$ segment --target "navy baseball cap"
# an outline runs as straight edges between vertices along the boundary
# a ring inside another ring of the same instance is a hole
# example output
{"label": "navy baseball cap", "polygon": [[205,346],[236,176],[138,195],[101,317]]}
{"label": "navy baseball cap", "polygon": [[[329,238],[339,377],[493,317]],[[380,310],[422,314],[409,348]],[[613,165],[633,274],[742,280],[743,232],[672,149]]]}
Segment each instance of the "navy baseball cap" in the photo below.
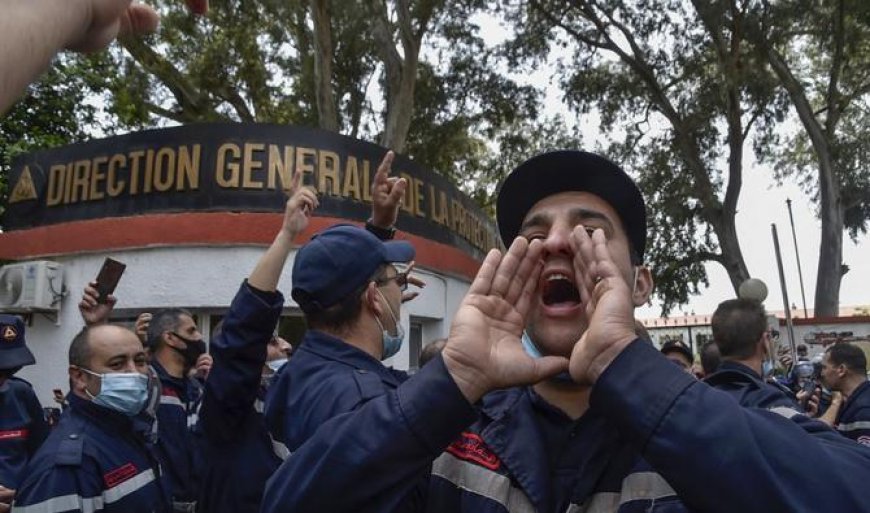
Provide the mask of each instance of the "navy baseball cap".
{"label": "navy baseball cap", "polygon": [[35,359],[33,355],[27,347],[25,341],[25,327],[23,321],[18,317],[10,315],[0,314],[0,369],[4,370],[17,368],[35,363]]}
{"label": "navy baseball cap", "polygon": [[601,198],[609,204],[619,216],[632,247],[642,262],[646,245],[647,227],[645,203],[638,187],[628,174],[613,162],[597,154],[574,150],[560,150],[537,155],[523,162],[508,175],[499,191],[497,201],[497,221],[501,238],[505,246],[509,246],[517,235],[528,212],[537,202],[551,195],[571,191],[588,192]]}
{"label": "navy baseball cap", "polygon": [[375,272],[381,265],[391,263],[407,263],[414,259],[415,253],[413,246],[407,241],[382,241],[365,229],[350,224],[339,224],[313,236],[311,240],[298,251],[295,257],[292,272],[292,288],[291,295],[305,313],[312,312],[328,308],[338,303],[370,280]]}

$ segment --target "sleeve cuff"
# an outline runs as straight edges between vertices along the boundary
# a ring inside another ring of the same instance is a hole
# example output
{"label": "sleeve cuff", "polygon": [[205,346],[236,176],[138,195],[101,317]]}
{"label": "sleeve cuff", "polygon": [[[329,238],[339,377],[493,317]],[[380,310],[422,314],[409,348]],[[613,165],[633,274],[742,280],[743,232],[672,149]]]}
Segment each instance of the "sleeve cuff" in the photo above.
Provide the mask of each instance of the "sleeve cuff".
{"label": "sleeve cuff", "polygon": [[447,370],[440,355],[423,367],[420,371],[398,388],[398,399],[401,410],[410,428],[422,441],[433,454],[440,454],[454,438],[477,419],[477,411],[462,394]]}
{"label": "sleeve cuff", "polygon": [[284,298],[280,291],[263,291],[252,286],[246,279],[243,283],[242,287],[242,291],[246,291],[254,298],[260,301],[265,306],[273,307],[276,303],[280,303],[283,307]]}

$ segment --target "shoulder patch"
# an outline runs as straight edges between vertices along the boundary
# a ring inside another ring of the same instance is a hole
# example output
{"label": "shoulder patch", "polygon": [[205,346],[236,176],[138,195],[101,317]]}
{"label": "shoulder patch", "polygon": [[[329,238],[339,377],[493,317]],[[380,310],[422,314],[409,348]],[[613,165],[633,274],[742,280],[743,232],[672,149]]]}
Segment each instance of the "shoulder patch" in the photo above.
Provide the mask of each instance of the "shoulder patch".
{"label": "shoulder patch", "polygon": [[138,474],[138,469],[131,461],[125,464],[104,474],[103,477],[104,482],[107,488],[112,488]]}
{"label": "shoulder patch", "polygon": [[447,447],[446,451],[456,457],[463,460],[472,462],[491,470],[496,470],[501,466],[501,462],[495,453],[487,447],[484,441],[479,435],[469,432],[463,432],[456,440]]}
{"label": "shoulder patch", "polygon": [[862,435],[864,436],[859,436],[856,440],[859,444],[870,447],[870,436]]}
{"label": "shoulder patch", "polygon": [[83,440],[81,436],[76,434],[72,434],[60,442],[57,451],[55,461],[57,465],[76,466],[81,465],[83,452]]}

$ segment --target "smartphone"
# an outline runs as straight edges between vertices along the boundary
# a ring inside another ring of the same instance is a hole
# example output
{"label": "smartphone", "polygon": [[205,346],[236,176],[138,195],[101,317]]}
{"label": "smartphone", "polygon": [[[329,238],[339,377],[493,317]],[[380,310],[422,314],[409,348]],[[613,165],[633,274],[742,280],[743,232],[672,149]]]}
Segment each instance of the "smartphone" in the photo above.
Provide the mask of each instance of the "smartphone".
{"label": "smartphone", "polygon": [[99,294],[98,298],[98,302],[102,304],[106,304],[108,295],[112,294],[125,270],[126,265],[118,261],[111,258],[106,258],[96,278],[97,288]]}

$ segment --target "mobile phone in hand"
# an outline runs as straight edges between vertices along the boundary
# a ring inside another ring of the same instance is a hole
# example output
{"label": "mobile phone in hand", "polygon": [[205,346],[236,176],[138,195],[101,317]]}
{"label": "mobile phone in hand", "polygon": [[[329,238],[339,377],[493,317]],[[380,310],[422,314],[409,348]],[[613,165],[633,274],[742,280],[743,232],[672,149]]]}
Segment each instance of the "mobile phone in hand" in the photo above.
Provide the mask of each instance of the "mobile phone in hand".
{"label": "mobile phone in hand", "polygon": [[111,258],[106,258],[96,278],[97,290],[99,294],[97,301],[102,304],[105,304],[109,295],[113,293],[119,281],[125,270],[126,265],[118,261]]}

